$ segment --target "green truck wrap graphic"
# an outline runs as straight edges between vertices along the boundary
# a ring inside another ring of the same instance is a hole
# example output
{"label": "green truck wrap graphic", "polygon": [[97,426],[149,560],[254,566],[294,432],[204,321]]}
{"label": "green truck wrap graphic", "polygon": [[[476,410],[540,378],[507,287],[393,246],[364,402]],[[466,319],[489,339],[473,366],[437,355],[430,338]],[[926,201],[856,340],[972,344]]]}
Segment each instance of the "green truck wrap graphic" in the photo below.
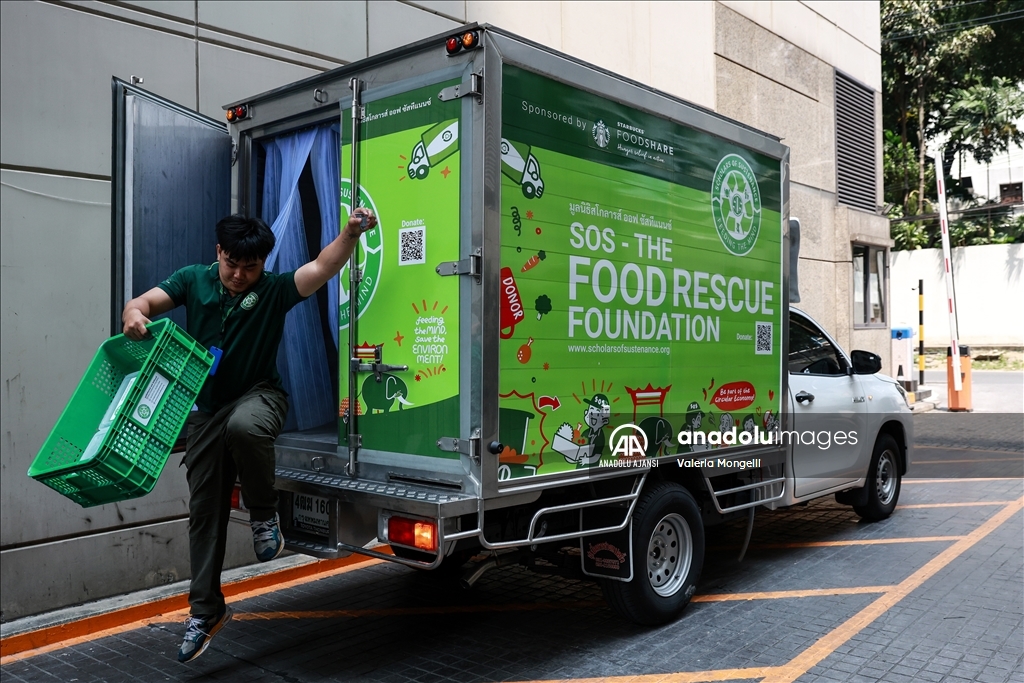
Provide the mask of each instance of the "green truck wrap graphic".
{"label": "green truck wrap graphic", "polygon": [[[436,457],[459,457],[437,449],[436,438],[459,434],[459,277],[440,277],[434,270],[439,262],[459,260],[459,198],[460,194],[459,101],[445,103],[436,98],[438,90],[459,81],[434,85],[367,102],[360,132],[360,202],[377,212],[379,228],[363,236],[356,256],[364,277],[360,282],[355,333],[358,343],[351,356],[372,364],[377,356],[387,365],[408,365],[408,372],[357,373],[358,396],[354,408],[363,448]],[[350,370],[347,345],[341,344],[340,372],[342,392],[339,413],[343,418],[350,407],[346,389]],[[348,268],[343,271],[340,322],[345,340],[348,326]],[[342,145],[342,168],[350,168],[351,132],[345,127]],[[349,179],[342,179],[342,216],[346,218],[351,191]],[[340,421],[340,444],[347,445],[347,425]]]}
{"label": "green truck wrap graphic", "polygon": [[611,464],[623,457],[612,440],[616,427],[635,423],[647,438],[646,456],[670,455],[726,445],[679,445],[679,432],[765,431],[774,427],[781,404],[781,340],[783,303],[780,163],[720,139],[506,64],[503,68],[502,133],[501,324],[499,348],[500,386],[499,434],[505,447],[499,458],[499,479],[512,479]]}

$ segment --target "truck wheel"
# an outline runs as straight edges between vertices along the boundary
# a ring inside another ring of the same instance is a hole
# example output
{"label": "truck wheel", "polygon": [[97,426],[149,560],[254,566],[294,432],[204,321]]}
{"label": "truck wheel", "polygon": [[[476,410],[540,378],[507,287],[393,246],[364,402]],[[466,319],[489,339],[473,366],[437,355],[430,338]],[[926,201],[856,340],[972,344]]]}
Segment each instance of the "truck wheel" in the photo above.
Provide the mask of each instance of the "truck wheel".
{"label": "truck wheel", "polygon": [[654,625],[666,623],[676,618],[690,601],[702,569],[704,554],[704,532],[699,509],[692,495],[680,485],[664,481],[643,492],[632,515],[632,561],[633,579],[629,582],[602,580],[603,591],[610,605],[619,615],[639,624]]}
{"label": "truck wheel", "polygon": [[854,505],[854,511],[862,518],[869,521],[877,521],[889,517],[896,507],[901,487],[901,477],[899,469],[899,446],[890,434],[881,434],[875,444],[869,472],[865,486],[867,502],[863,505]]}

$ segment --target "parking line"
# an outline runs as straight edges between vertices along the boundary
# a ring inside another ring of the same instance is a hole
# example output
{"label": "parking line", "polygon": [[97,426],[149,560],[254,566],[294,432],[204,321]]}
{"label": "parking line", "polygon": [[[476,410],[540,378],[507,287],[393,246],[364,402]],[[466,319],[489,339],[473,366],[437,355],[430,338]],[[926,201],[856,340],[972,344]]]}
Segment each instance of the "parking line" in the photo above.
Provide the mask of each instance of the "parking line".
{"label": "parking line", "polygon": [[908,543],[950,542],[963,540],[965,536],[954,535],[948,536],[905,537],[870,539],[854,539],[831,541],[817,541],[784,543],[757,545],[752,546],[752,549],[784,549],[818,547],[832,547],[878,545]]}
{"label": "parking line", "polygon": [[1016,458],[997,458],[975,459],[947,460],[915,460],[911,466],[939,464],[954,464],[975,463],[998,462],[1021,462],[1024,457],[1018,457]]}
{"label": "parking line", "polygon": [[1011,504],[1015,501],[1009,500],[1001,500],[997,501],[984,501],[970,502],[948,503],[927,503],[919,504],[899,505],[899,509],[915,509],[938,508],[954,508],[984,506],[999,506]]}
{"label": "parking line", "polygon": [[967,477],[963,478],[927,479],[903,479],[901,483],[907,485],[946,483],[990,482],[997,481],[1024,481],[1021,477],[996,477],[982,478]]}
{"label": "parking line", "polygon": [[1024,496],[1008,504],[969,534],[960,539],[897,585],[886,587],[882,595],[839,626],[828,633],[787,663],[781,666],[619,676],[596,679],[568,679],[575,683],[697,683],[733,680],[759,680],[763,683],[792,683],[861,631],[936,574],[1024,508]]}
{"label": "parking line", "polygon": [[791,683],[840,647],[940,571],[1024,508],[1024,496],[1000,510],[964,538],[942,552],[893,588],[824,636],[775,673],[765,679],[764,683]]}
{"label": "parking line", "polygon": [[[537,603],[508,603],[504,604],[356,609],[256,612],[236,612],[233,618],[237,620],[320,619],[402,616],[437,615],[468,613],[535,611],[603,607],[607,605],[604,600],[594,601],[568,601]],[[882,586],[867,586],[779,591],[714,594],[700,594],[693,597],[691,602],[708,603],[734,601],[767,600],[857,594],[872,594],[885,593],[895,586]]]}
{"label": "parking line", "polygon": [[885,593],[893,589],[892,584],[882,586],[865,586],[811,589],[723,594],[699,594],[692,597],[691,602],[700,603],[780,599],[842,595],[869,594]]}

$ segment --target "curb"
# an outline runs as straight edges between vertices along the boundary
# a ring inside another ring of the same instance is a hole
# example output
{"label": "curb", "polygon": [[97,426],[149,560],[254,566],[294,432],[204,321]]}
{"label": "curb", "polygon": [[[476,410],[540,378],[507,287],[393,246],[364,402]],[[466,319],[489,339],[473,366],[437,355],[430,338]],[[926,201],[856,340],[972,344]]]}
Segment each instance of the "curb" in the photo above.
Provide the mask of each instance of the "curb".
{"label": "curb", "polygon": [[[170,612],[188,609],[187,581],[184,592],[107,611],[77,619],[73,618],[66,621],[0,638],[0,657],[6,657],[97,632],[122,626]],[[370,557],[354,554],[347,557],[334,560],[316,560],[243,578],[223,585],[222,591],[226,599],[244,593],[326,573],[345,567],[371,562],[379,562]],[[384,547],[378,551],[390,553],[390,548]]]}

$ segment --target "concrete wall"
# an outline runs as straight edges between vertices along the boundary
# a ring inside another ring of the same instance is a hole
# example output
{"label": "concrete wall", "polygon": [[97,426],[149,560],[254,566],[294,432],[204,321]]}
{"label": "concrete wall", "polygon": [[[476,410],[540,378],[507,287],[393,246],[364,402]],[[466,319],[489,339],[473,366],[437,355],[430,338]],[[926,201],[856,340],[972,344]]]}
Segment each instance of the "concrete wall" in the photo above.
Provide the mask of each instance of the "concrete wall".
{"label": "concrete wall", "polygon": [[723,2],[716,5],[715,24],[716,111],[782,137],[791,150],[791,215],[800,217],[802,227],[799,266],[801,301],[798,306],[813,317],[847,349],[865,349],[880,354],[886,368],[890,353],[888,329],[854,329],[852,311],[852,242],[890,246],[888,220],[876,214],[836,203],[834,70],[838,69],[875,91],[878,194],[881,198],[881,83],[878,3],[778,2]]}
{"label": "concrete wall", "polygon": [[[451,0],[344,2],[234,2],[193,0],[126,2],[0,2],[0,174],[2,178],[0,348],[2,439],[0,443],[0,611],[2,620],[187,577],[185,472],[171,464],[149,497],[83,510],[26,478],[24,474],[95,350],[108,333],[110,209],[110,77],[142,76],[144,88],[218,119],[221,105],[473,21],[488,22],[779,135],[793,150],[793,213],[803,219],[802,305],[844,344],[888,354],[888,333],[851,330],[851,235],[884,242],[888,236],[886,223],[872,214],[835,205],[833,66],[879,91],[878,3],[776,2],[494,2]],[[228,565],[253,562],[246,528],[232,526]]]}
{"label": "concrete wall", "polygon": [[[951,249],[960,340],[963,345],[1024,347],[1024,244],[1006,244],[962,247]],[[950,345],[950,334],[942,249],[924,249],[920,250],[891,252],[890,264],[891,304],[894,321],[912,326],[916,336],[918,320],[918,281],[923,278],[925,291],[925,344],[929,347],[944,347]]]}

